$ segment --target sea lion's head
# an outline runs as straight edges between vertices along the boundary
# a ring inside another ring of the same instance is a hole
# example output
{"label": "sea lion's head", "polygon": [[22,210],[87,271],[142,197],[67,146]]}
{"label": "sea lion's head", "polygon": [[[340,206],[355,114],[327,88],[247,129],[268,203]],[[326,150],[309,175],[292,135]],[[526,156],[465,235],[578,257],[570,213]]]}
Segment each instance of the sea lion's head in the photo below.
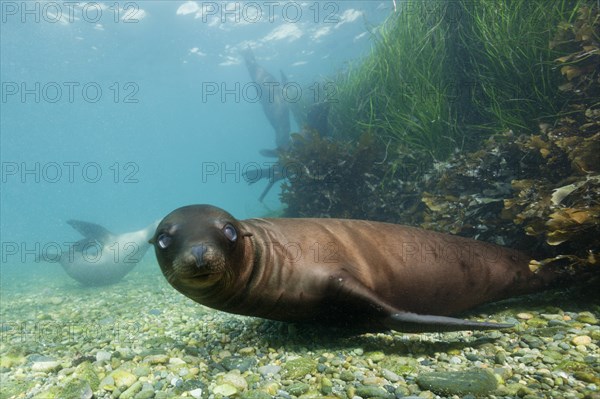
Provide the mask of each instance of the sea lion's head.
{"label": "sea lion's head", "polygon": [[238,268],[242,266],[244,253],[244,238],[252,234],[244,232],[240,223],[233,216],[221,209],[210,205],[192,205],[176,209],[165,217],[159,224],[154,235],[150,241],[154,246],[157,259],[163,273],[171,285],[186,295],[191,296],[201,295],[203,289],[208,289],[218,282],[226,285],[234,280]]}

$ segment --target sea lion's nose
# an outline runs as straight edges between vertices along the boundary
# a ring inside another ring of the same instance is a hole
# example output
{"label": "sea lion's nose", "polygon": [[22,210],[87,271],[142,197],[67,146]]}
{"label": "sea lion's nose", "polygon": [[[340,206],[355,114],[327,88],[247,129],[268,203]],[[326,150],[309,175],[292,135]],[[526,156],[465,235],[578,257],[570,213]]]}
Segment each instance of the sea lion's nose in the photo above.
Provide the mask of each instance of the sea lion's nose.
{"label": "sea lion's nose", "polygon": [[193,247],[192,247],[191,251],[196,261],[196,266],[199,268],[204,266],[205,264],[203,257],[207,250],[207,246],[203,245],[197,245]]}

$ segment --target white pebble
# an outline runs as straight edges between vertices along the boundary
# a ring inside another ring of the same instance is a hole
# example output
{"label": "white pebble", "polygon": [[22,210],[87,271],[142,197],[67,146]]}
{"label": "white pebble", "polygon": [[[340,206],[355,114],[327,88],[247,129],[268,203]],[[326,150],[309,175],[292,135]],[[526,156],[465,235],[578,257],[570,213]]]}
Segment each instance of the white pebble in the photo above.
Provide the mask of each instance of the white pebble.
{"label": "white pebble", "polygon": [[100,362],[105,361],[110,361],[110,360],[112,356],[110,352],[100,350],[100,351],[97,352],[96,357],[96,361]]}
{"label": "white pebble", "polygon": [[462,359],[460,357],[454,356],[450,358],[449,363],[452,364],[460,364],[462,363]]}
{"label": "white pebble", "polygon": [[189,392],[192,397],[196,399],[200,399],[202,394],[202,389],[199,388],[189,391]]}

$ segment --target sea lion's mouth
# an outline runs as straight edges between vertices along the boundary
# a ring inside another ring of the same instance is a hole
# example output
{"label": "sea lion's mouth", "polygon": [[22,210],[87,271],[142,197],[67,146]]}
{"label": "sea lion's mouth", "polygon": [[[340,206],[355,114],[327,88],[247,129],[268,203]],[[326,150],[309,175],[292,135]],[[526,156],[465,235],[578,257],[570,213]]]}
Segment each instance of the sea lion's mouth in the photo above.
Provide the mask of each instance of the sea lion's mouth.
{"label": "sea lion's mouth", "polygon": [[194,246],[191,250],[183,255],[178,257],[173,261],[171,270],[173,278],[189,280],[207,280],[223,272],[225,262],[219,254],[203,246]]}

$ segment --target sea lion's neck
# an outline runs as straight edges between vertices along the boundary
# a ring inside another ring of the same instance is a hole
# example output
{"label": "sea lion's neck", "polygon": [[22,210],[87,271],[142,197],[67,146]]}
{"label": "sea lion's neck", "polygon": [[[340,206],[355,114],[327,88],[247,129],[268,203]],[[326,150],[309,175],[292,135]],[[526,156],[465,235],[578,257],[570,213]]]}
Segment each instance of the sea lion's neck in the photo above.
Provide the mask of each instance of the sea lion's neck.
{"label": "sea lion's neck", "polygon": [[281,293],[277,291],[280,286],[277,282],[284,281],[288,278],[291,271],[285,255],[281,252],[278,243],[283,242],[283,238],[276,235],[267,226],[263,226],[261,223],[243,222],[243,229],[252,235],[244,236],[244,250],[243,255],[235,266],[235,273],[229,276],[220,283],[219,303],[214,307],[228,312],[246,315],[258,315],[262,317],[267,317],[271,310],[272,305],[276,303],[276,299]]}

